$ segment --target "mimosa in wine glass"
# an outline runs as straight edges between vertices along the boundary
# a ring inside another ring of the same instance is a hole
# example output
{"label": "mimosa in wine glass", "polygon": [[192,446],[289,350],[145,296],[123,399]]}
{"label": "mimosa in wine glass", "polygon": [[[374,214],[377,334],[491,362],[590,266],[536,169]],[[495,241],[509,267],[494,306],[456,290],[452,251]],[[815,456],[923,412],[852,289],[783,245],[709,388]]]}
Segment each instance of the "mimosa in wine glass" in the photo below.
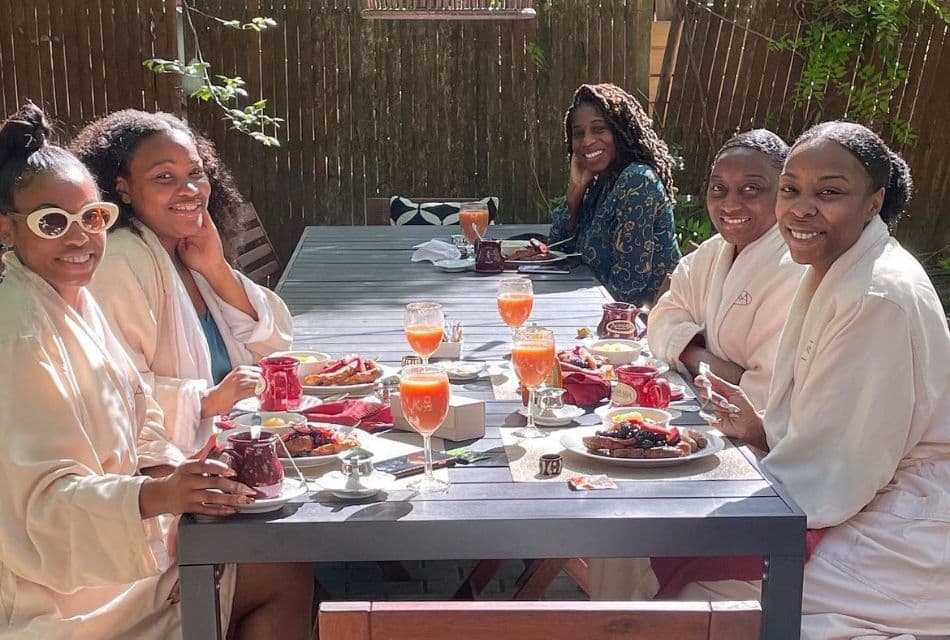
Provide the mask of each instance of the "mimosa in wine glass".
{"label": "mimosa in wine glass", "polygon": [[440,367],[432,365],[411,365],[403,368],[400,377],[400,405],[406,419],[416,432],[422,435],[425,460],[425,475],[408,485],[420,494],[447,490],[450,482],[434,477],[432,470],[431,436],[443,423],[448,413],[450,390],[449,380],[445,371]]}
{"label": "mimosa in wine glass", "polygon": [[469,243],[473,245],[480,239],[485,237],[490,221],[489,209],[487,204],[479,202],[462,203],[459,212],[459,223],[462,231]]}
{"label": "mimosa in wine glass", "polygon": [[505,324],[514,330],[524,325],[532,311],[534,298],[532,280],[525,278],[509,278],[500,281],[497,299],[497,304],[500,316]]}
{"label": "mimosa in wine glass", "polygon": [[408,342],[413,351],[422,358],[424,364],[428,364],[429,357],[438,349],[443,337],[444,317],[441,304],[432,302],[414,302],[406,306],[404,317],[404,331]]}
{"label": "mimosa in wine glass", "polygon": [[515,432],[517,436],[525,438],[537,438],[546,437],[545,433],[537,428],[534,421],[535,391],[544,381],[550,373],[554,365],[555,351],[555,342],[552,330],[535,326],[518,328],[515,332],[512,350],[512,364],[521,384],[529,390],[528,409],[528,422],[525,428]]}

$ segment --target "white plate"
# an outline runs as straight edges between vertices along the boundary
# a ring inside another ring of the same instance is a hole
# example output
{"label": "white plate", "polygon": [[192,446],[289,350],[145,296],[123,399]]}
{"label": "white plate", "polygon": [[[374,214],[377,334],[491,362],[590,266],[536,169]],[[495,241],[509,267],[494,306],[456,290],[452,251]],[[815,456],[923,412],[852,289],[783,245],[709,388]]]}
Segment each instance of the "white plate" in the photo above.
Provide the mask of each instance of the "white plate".
{"label": "white plate", "polygon": [[281,495],[275,498],[265,499],[257,499],[254,503],[247,505],[236,505],[236,509],[242,513],[264,513],[277,510],[293,499],[308,493],[307,485],[298,479],[284,477]]}
{"label": "white plate", "polygon": [[476,379],[486,366],[486,363],[481,361],[452,361],[448,362],[440,362],[436,363],[445,370],[450,381],[466,381]]}
{"label": "white plate", "polygon": [[458,259],[445,259],[436,261],[433,263],[436,268],[446,272],[460,272],[474,269],[475,262],[475,258],[462,258]]}
{"label": "white plate", "polygon": [[334,395],[345,393],[350,397],[361,397],[369,395],[373,393],[376,384],[382,379],[399,373],[400,368],[387,365],[378,365],[382,370],[382,376],[376,380],[368,383],[351,385],[338,385],[314,386],[302,384],[304,393],[319,397]]}
{"label": "white plate", "polygon": [[[232,409],[246,412],[256,412],[260,410],[260,399],[256,396],[252,396],[238,401]],[[303,395],[299,404],[292,412],[301,412],[319,405],[323,402],[320,398],[312,395]]]}
{"label": "white plate", "polygon": [[318,485],[340,499],[361,499],[369,497],[388,487],[392,487],[395,481],[395,477],[387,473],[375,471],[371,474],[360,479],[363,488],[355,491],[345,489],[348,478],[339,471],[333,471],[322,476],[314,482]]}
{"label": "white plate", "polygon": [[[536,416],[535,421],[537,425],[547,427],[558,427],[567,425],[586,413],[585,409],[572,405],[565,405],[564,407],[554,410],[554,416]],[[518,409],[518,413],[527,418],[527,407],[522,407]]]}
{"label": "white plate", "polygon": [[707,431],[703,431],[709,441],[707,447],[687,456],[676,458],[614,458],[591,453],[584,446],[582,438],[593,435],[604,427],[580,427],[564,431],[560,438],[561,445],[567,449],[581,456],[609,464],[636,467],[658,467],[671,466],[714,455],[723,449],[724,445],[722,438]]}

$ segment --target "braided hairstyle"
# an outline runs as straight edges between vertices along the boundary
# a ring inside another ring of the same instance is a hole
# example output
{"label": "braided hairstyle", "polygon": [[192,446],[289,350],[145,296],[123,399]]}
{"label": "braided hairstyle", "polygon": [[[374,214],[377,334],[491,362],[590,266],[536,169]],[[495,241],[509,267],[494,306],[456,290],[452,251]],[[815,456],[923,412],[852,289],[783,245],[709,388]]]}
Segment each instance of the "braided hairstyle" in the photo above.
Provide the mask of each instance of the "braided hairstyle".
{"label": "braided hairstyle", "polygon": [[638,101],[631,95],[613,84],[583,84],[575,91],[571,105],[564,117],[565,141],[568,155],[572,155],[572,119],[578,107],[585,104],[594,106],[604,117],[614,137],[617,148],[617,158],[612,169],[617,174],[632,162],[648,165],[656,171],[671,202],[675,202],[676,188],[673,181],[673,170],[675,162],[665,143],[652,128],[652,122]]}
{"label": "braided hairstyle", "polygon": [[883,203],[879,214],[885,223],[891,226],[895,225],[905,210],[913,192],[913,183],[909,167],[900,155],[890,149],[877,134],[860,124],[842,121],[830,121],[813,126],[801,135],[793,145],[792,149],[811,141],[823,139],[834,141],[849,151],[860,162],[871,179],[872,191],[885,188]]}
{"label": "braided hairstyle", "polygon": [[160,112],[150,113],[132,109],[112,113],[88,124],[77,135],[69,147],[92,172],[105,199],[118,205],[121,211],[115,227],[124,226],[136,231],[131,221],[137,217],[130,204],[124,203],[116,188],[116,179],[120,176],[127,178],[131,160],[138,145],[149,136],[162,132],[175,131],[184,132],[193,140],[211,187],[208,212],[219,230],[227,257],[232,257],[243,233],[241,206],[244,200],[237,189],[229,172],[221,162],[211,142],[194,132],[188,125],[172,114]]}
{"label": "braided hairstyle", "polygon": [[774,168],[781,170],[789,152],[789,147],[781,137],[766,129],[755,129],[737,134],[725,142],[716,154],[712,165],[726,152],[732,149],[739,148],[754,150],[765,154]]}
{"label": "braided hairstyle", "polygon": [[87,176],[89,172],[75,156],[65,149],[48,143],[47,139],[51,131],[50,125],[41,109],[31,102],[27,102],[14,114],[7,118],[0,128],[0,213],[15,210],[14,199],[16,192],[28,185],[31,180],[37,176],[70,165],[81,168]]}

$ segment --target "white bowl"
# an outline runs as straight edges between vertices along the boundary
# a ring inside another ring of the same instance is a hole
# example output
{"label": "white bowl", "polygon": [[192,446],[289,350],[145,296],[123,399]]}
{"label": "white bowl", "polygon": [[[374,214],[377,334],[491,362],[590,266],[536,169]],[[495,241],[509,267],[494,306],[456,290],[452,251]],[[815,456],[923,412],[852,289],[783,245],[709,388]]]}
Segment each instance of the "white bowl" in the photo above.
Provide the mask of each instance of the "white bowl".
{"label": "white bowl", "polygon": [[600,416],[604,424],[608,426],[614,424],[613,420],[613,416],[636,412],[640,413],[645,419],[668,426],[672,418],[672,414],[662,409],[646,407],[631,406],[627,407],[622,407],[600,408],[594,411]]}
{"label": "white bowl", "polygon": [[[260,425],[263,430],[278,431],[285,430],[297,424],[307,424],[307,419],[303,414],[291,412],[254,412],[240,415],[233,420],[236,427],[247,427],[252,426],[255,416],[260,416],[261,420]],[[283,420],[285,424],[277,425],[268,425],[267,420],[276,419]]]}
{"label": "white bowl", "polygon": [[273,357],[290,357],[296,359],[300,362],[298,369],[298,376],[300,380],[309,375],[319,373],[328,366],[328,364],[332,359],[330,355],[322,352],[298,350],[299,351],[289,351],[277,352],[270,355]]}
{"label": "white bowl", "polygon": [[589,351],[595,355],[603,357],[611,364],[615,366],[630,364],[636,361],[639,357],[644,346],[641,342],[633,340],[621,339],[608,339],[596,340],[588,347]]}

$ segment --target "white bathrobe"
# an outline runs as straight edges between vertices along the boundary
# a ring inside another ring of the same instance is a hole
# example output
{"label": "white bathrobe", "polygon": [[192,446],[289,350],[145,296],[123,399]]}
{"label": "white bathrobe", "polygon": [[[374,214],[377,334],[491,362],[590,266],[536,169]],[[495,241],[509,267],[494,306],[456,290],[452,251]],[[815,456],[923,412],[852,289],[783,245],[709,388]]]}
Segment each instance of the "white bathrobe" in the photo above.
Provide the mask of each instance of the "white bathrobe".
{"label": "white bathrobe", "polygon": [[[780,344],[764,425],[771,450],[761,463],[776,476],[806,513],[809,528],[831,527],[805,566],[803,636],[804,640],[950,635],[950,338],[940,301],[920,264],[889,236],[885,223],[875,217],[852,248],[842,255],[819,283],[810,268],[795,296]],[[746,588],[730,592],[706,582],[718,595],[748,597]]]}
{"label": "white bathrobe", "polygon": [[[110,233],[106,254],[91,287],[112,329],[131,357],[144,379],[154,390],[155,396],[165,415],[166,430],[172,441],[188,456],[199,450],[213,431],[213,419],[201,419],[201,403],[213,383],[209,347],[193,304],[169,256],[153,232],[139,224],[140,236],[125,228]],[[254,319],[223,301],[200,274],[191,272],[199,290],[224,340],[232,366],[255,364],[261,357],[289,348],[292,337],[292,319],[286,306],[276,294],[238,274],[258,318]]]}
{"label": "white bathrobe", "polygon": [[[0,638],[165,640],[180,637],[180,610],[166,601],[176,579],[176,517],[163,516],[142,520],[139,509],[139,490],[146,477],[138,474],[139,469],[160,464],[178,464],[184,457],[165,437],[159,408],[147,393],[137,372],[110,331],[92,296],[83,291],[80,313],[68,306],[48,284],[7,253],[7,275],[0,288],[0,389],[0,514]],[[230,608],[234,572],[229,573],[222,597],[223,608]]]}
{"label": "white bathrobe", "polygon": [[792,260],[776,224],[771,229],[736,256],[734,246],[717,235],[706,241],[695,251],[682,259],[672,274],[670,289],[663,295],[649,315],[648,342],[654,355],[674,365],[685,375],[689,374],[678,357],[697,334],[704,334],[707,348],[716,356],[734,363],[745,370],[739,384],[756,407],[764,409],[781,331],[804,268]]}

